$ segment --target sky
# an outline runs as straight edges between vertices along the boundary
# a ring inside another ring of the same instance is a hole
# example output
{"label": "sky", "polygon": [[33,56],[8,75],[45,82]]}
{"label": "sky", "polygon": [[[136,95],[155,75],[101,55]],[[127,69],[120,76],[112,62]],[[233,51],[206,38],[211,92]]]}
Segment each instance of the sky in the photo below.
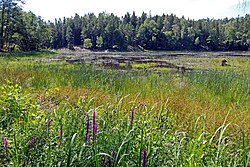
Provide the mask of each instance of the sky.
{"label": "sky", "polygon": [[250,0],[247,1],[247,6],[244,10],[242,6],[243,5],[239,5],[242,0],[26,0],[26,4],[23,6],[25,11],[31,11],[45,20],[55,21],[53,20],[56,18],[70,17],[73,16],[77,13],[82,16],[85,14],[94,12],[97,16],[99,12],[113,13],[118,16],[124,16],[127,12],[131,13],[135,10],[136,15],[141,16],[142,12],[151,13],[152,16],[156,15],[169,14],[173,13],[180,17],[185,16],[185,18],[195,19],[210,18],[218,19],[222,19],[226,17],[230,18],[232,17],[243,16],[247,13],[250,14]]}

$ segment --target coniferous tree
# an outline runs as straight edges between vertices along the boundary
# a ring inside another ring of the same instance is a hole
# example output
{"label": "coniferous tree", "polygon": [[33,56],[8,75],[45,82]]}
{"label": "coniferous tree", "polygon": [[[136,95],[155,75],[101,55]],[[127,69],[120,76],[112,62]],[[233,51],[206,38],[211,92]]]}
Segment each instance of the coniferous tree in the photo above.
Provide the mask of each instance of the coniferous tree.
{"label": "coniferous tree", "polygon": [[75,25],[74,34],[74,45],[78,46],[82,44],[81,37],[82,23],[79,15],[77,14],[75,14],[75,16],[73,20],[74,20],[74,27]]}
{"label": "coniferous tree", "polygon": [[73,23],[72,22],[68,24],[66,32],[66,39],[68,44],[66,45],[68,45],[68,49],[73,50],[74,48],[73,44],[74,46],[74,40],[73,27]]}
{"label": "coniferous tree", "polygon": [[127,12],[123,17],[119,18],[112,13],[110,14],[103,12],[96,16],[92,13],[81,16],[77,14],[73,17],[69,18],[57,19],[53,22],[46,23],[41,18],[36,16],[31,12],[24,12],[18,2],[22,0],[1,0],[0,5],[0,49],[9,50],[12,48],[23,50],[37,50],[45,48],[49,48],[58,49],[66,47],[72,49],[76,46],[84,46],[85,39],[90,39],[91,43],[91,49],[113,49],[124,50],[135,47],[139,45],[150,50],[205,50],[211,51],[224,50],[248,50],[250,46],[250,26],[249,24],[250,16],[241,17],[221,20],[207,19],[193,20],[187,19],[183,17],[179,18],[173,14],[167,15],[163,14],[162,16],[157,15],[153,16],[144,12],[138,17],[134,12],[131,14]]}

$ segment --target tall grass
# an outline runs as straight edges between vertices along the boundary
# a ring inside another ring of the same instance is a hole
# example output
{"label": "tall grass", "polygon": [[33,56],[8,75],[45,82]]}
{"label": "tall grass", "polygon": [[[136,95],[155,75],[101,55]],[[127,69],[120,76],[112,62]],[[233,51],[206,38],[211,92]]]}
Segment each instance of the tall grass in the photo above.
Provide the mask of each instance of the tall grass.
{"label": "tall grass", "polygon": [[248,73],[236,73],[232,71],[208,71],[210,72],[200,73],[191,73],[189,76],[189,81],[191,84],[195,84],[200,87],[204,87],[201,89],[205,89],[209,92],[215,97],[217,97],[220,101],[222,103],[228,104],[232,103],[238,105],[247,105],[250,99],[249,100],[250,90],[250,74]]}
{"label": "tall grass", "polygon": [[[204,73],[195,72],[181,76],[165,73],[153,73],[142,71],[117,71],[104,69],[86,65],[69,65],[65,63],[40,63],[36,60],[28,61],[22,59],[18,62],[11,60],[1,62],[0,71],[0,83],[3,89],[0,93],[1,116],[0,140],[8,139],[8,151],[4,146],[0,147],[0,164],[8,166],[132,166],[142,166],[144,158],[148,166],[249,166],[249,156],[250,152],[249,143],[249,103],[250,77],[248,73],[235,73],[231,71],[211,71]],[[97,128],[97,133],[93,133],[93,121]],[[92,117],[94,111],[96,116]]]}
{"label": "tall grass", "polygon": [[[236,141],[225,135],[228,125],[226,118],[223,125],[219,127],[214,133],[206,132],[205,126],[203,132],[199,131],[188,132],[180,131],[174,127],[175,121],[175,114],[168,111],[165,105],[161,106],[161,111],[152,111],[155,109],[139,105],[136,106],[133,124],[131,127],[131,111],[126,109],[121,103],[100,106],[95,109],[82,103],[77,107],[73,106],[66,101],[60,102],[57,106],[53,106],[52,110],[48,110],[48,95],[40,104],[39,99],[33,100],[31,104],[35,104],[38,108],[29,107],[29,101],[25,102],[28,106],[21,108],[29,119],[25,119],[24,116],[17,117],[7,128],[1,126],[1,136],[8,138],[10,145],[6,154],[1,147],[2,164],[16,163],[16,167],[21,164],[35,166],[51,166],[55,165],[64,166],[104,166],[105,163],[108,166],[140,166],[142,162],[142,149],[147,148],[147,166],[236,166],[242,164],[248,165],[248,149],[244,143],[241,147],[240,141]],[[96,120],[97,132],[96,136],[91,135],[91,141],[86,140],[86,123],[89,117],[93,122],[92,113],[96,110]],[[59,146],[60,140],[60,127],[62,127],[62,142]],[[35,141],[32,148],[30,144],[33,135]],[[52,120],[49,130],[47,122],[49,118]],[[6,99],[2,95],[1,102]],[[20,92],[21,97],[26,95]]]}

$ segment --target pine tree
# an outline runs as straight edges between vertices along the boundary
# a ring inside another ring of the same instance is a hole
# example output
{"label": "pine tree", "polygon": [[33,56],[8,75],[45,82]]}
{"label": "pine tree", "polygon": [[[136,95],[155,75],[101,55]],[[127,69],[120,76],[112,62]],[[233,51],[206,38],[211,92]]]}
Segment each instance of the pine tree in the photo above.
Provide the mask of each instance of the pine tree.
{"label": "pine tree", "polygon": [[73,43],[74,45],[74,41],[73,30],[72,26],[68,25],[66,33],[66,38],[68,45],[68,49],[73,50],[74,50]]}

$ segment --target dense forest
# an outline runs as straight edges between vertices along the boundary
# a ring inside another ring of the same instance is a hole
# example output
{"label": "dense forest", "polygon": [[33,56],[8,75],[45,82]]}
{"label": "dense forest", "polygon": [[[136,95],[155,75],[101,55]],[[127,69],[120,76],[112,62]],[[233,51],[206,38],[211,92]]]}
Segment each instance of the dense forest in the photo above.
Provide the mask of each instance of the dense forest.
{"label": "dense forest", "polygon": [[245,17],[217,19],[209,19],[211,18],[197,20],[189,19],[182,17],[180,18],[173,14],[153,15],[142,12],[139,17],[135,12],[131,13],[127,13],[120,18],[112,13],[99,13],[97,17],[92,12],[80,17],[77,13],[74,17],[68,18],[60,18],[53,21],[45,21],[40,17],[31,12],[25,12],[22,8],[22,0],[1,0],[0,5],[0,51],[9,51],[16,50],[27,51],[45,49],[49,48],[54,49],[66,48],[73,49],[77,46],[95,50],[115,50],[132,51],[138,49],[145,50],[178,50],[213,51],[250,50],[250,15],[246,13]]}

